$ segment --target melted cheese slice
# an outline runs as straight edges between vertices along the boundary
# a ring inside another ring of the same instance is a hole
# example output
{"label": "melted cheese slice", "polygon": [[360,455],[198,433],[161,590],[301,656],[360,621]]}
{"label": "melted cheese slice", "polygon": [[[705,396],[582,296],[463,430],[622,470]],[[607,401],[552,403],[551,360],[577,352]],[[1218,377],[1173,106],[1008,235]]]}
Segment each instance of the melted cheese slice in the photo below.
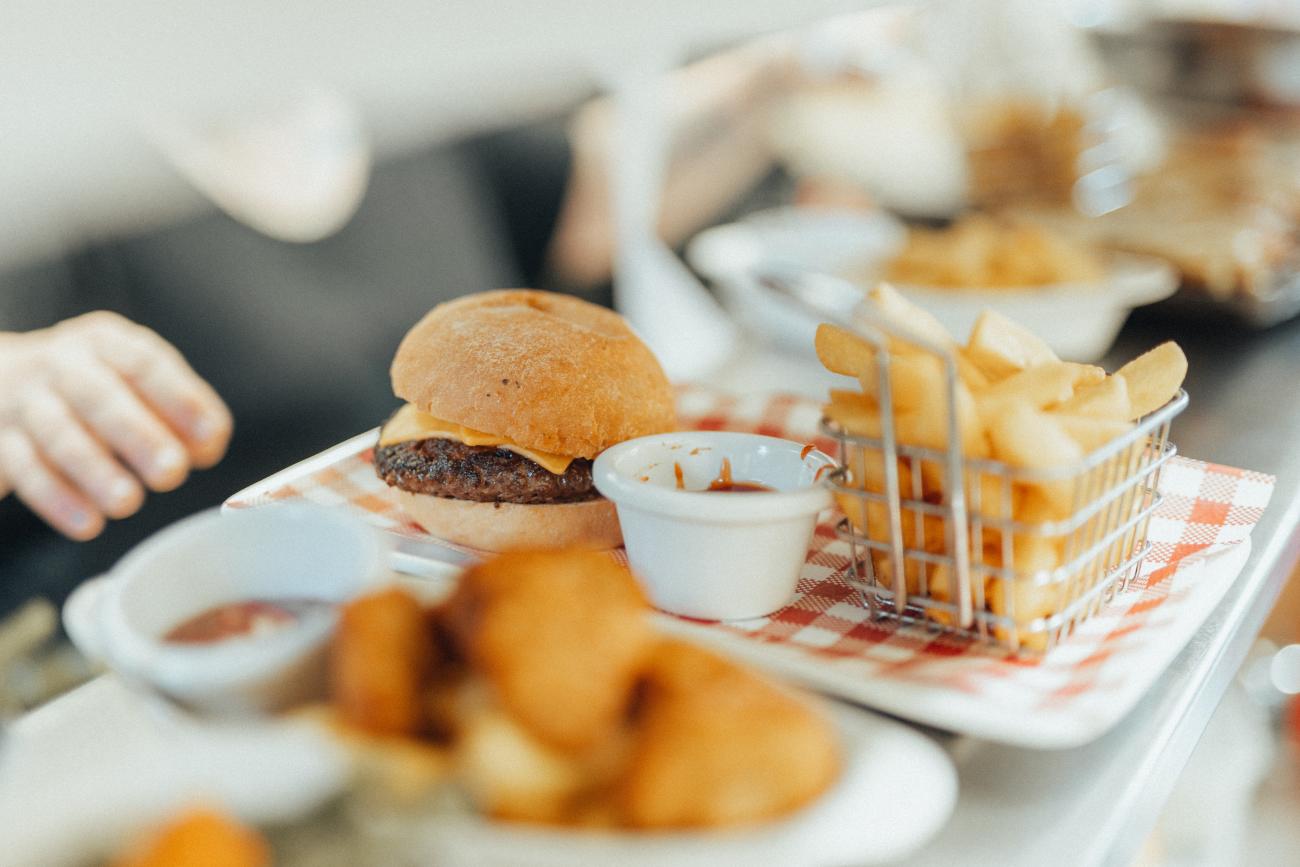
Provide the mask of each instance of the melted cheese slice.
{"label": "melted cheese slice", "polygon": [[572,461],[572,457],[540,451],[515,444],[500,436],[479,431],[436,418],[407,403],[381,428],[379,446],[386,446],[402,442],[431,438],[453,439],[470,446],[493,446],[506,449],[538,464],[553,474],[563,475]]}

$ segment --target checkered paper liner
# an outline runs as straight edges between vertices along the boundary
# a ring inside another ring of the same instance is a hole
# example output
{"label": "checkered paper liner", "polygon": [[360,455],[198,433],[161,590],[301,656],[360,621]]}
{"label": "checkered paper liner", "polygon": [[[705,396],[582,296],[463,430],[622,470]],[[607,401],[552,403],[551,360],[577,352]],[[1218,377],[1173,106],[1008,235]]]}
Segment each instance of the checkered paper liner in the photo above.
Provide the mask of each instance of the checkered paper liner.
{"label": "checkered paper liner", "polygon": [[[1024,746],[1049,748],[1075,746],[1097,737],[1126,714],[1205,620],[1245,563],[1251,533],[1272,493],[1272,476],[1210,464],[1178,456],[1164,468],[1159,488],[1165,499],[1149,524],[1151,546],[1138,579],[1043,658],[1020,657],[927,628],[874,617],[848,579],[850,545],[836,537],[832,514],[817,527],[793,602],[775,614],[750,620],[710,623],[662,615],[659,622],[668,630],[698,639],[827,693],[934,726]],[[296,499],[349,508],[377,526],[405,538],[429,542],[431,538],[407,518],[371,466],[374,432],[367,432],[233,496],[226,506],[238,508]],[[784,394],[738,397],[700,388],[679,391],[679,419],[685,429],[745,431],[811,442],[831,454],[835,445],[819,433],[820,406],[810,400]]]}

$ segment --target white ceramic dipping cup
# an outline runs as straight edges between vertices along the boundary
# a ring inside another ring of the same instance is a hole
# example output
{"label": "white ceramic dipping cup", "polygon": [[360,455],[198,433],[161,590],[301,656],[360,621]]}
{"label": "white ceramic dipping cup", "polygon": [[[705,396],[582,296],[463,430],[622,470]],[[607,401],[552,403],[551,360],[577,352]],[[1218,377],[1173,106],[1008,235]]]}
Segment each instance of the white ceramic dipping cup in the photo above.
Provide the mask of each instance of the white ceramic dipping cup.
{"label": "white ceramic dipping cup", "polygon": [[[674,614],[709,620],[734,620],[766,615],[786,605],[792,597],[819,513],[830,506],[830,496],[823,481],[834,461],[799,442],[752,434],[702,431],[655,435],[627,441],[602,452],[593,465],[595,487],[616,505],[629,562],[656,607]],[[732,480],[758,483],[776,489],[768,492],[710,492],[705,489],[721,475],[724,458],[730,463]],[[677,468],[681,469],[682,489],[678,489]]]}
{"label": "white ceramic dipping cup", "polygon": [[338,616],[335,604],[312,609],[293,623],[261,634],[196,645],[165,642],[162,637],[173,627],[198,614],[226,604],[257,599],[313,599],[336,604],[358,595],[386,574],[383,542],[375,530],[338,510],[300,505],[274,505],[226,513],[211,510],[178,522],[139,544],[106,575],[84,583],[68,600],[63,613],[65,627],[80,650],[128,681],[153,689],[192,709],[211,714],[242,714],[276,709],[320,694],[324,682],[326,649]]}

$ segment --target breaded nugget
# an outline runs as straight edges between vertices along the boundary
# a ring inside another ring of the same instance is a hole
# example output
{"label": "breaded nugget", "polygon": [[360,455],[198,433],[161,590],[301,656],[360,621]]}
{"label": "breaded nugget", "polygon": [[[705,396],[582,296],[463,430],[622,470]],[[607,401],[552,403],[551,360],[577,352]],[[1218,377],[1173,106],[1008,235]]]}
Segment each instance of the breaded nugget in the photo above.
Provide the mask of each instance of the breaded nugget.
{"label": "breaded nugget", "polygon": [[808,803],[827,788],[840,770],[836,735],[831,725],[803,702],[748,671],[709,652],[679,641],[664,641],[656,646],[643,686],[631,761],[619,790],[622,823],[639,828],[712,827],[750,823],[787,813]]}
{"label": "breaded nugget", "polygon": [[571,757],[540,742],[504,713],[482,713],[464,724],[457,748],[457,776],[477,808],[484,813],[495,818],[549,824],[563,823],[568,815],[573,798],[582,785],[581,768]]}
{"label": "breaded nugget", "polygon": [[573,551],[507,553],[475,566],[463,575],[443,614],[470,667],[488,681],[500,706],[533,735],[553,748],[578,751],[611,734],[623,721],[635,683],[653,644],[646,600],[630,573],[603,552]]}
{"label": "breaded nugget", "polygon": [[425,727],[424,700],[425,685],[433,669],[435,654],[429,622],[419,602],[407,592],[394,588],[353,600],[343,607],[332,650],[331,669],[331,696],[344,722],[371,733],[381,735],[418,735]]}
{"label": "breaded nugget", "polygon": [[196,808],[175,817],[149,837],[130,849],[125,855],[113,861],[114,867],[269,867],[272,862],[270,847],[258,832],[241,824],[226,814],[205,808]]}
{"label": "breaded nugget", "polygon": [[560,750],[541,741],[500,708],[489,684],[473,675],[446,690],[444,701],[453,708],[457,719],[456,772],[458,780],[479,810],[496,818],[552,824],[612,826],[615,822],[610,793],[626,767],[631,745],[631,726],[627,721],[583,750]]}

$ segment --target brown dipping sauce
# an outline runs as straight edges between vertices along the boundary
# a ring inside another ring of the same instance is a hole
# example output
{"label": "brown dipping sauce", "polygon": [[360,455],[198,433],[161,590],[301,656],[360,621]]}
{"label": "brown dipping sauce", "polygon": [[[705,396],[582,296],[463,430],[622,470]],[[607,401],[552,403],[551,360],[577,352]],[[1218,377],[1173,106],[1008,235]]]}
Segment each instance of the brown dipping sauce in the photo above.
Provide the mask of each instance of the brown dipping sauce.
{"label": "brown dipping sauce", "polygon": [[727,483],[721,483],[715,480],[706,490],[710,492],[732,492],[743,493],[772,492],[777,489],[759,483],[742,481]]}
{"label": "brown dipping sauce", "polygon": [[[737,481],[732,479],[732,468],[728,458],[724,458],[722,464],[719,477],[710,482],[707,488],[697,492],[759,493],[766,492],[776,492],[776,488],[752,481]],[[679,463],[674,462],[675,485],[677,490],[687,490],[684,483],[684,473]],[[642,477],[642,481],[646,481],[649,477]]]}
{"label": "brown dipping sauce", "polygon": [[710,483],[705,491],[712,492],[751,493],[772,492],[777,489],[754,481],[737,481],[732,479],[732,468],[728,458],[724,458],[722,464],[719,477]]}
{"label": "brown dipping sauce", "polygon": [[257,599],[225,604],[194,615],[172,628],[162,636],[165,642],[183,644],[207,644],[237,638],[257,636],[292,625],[310,611],[329,605],[326,601],[307,598],[288,598],[272,600]]}

